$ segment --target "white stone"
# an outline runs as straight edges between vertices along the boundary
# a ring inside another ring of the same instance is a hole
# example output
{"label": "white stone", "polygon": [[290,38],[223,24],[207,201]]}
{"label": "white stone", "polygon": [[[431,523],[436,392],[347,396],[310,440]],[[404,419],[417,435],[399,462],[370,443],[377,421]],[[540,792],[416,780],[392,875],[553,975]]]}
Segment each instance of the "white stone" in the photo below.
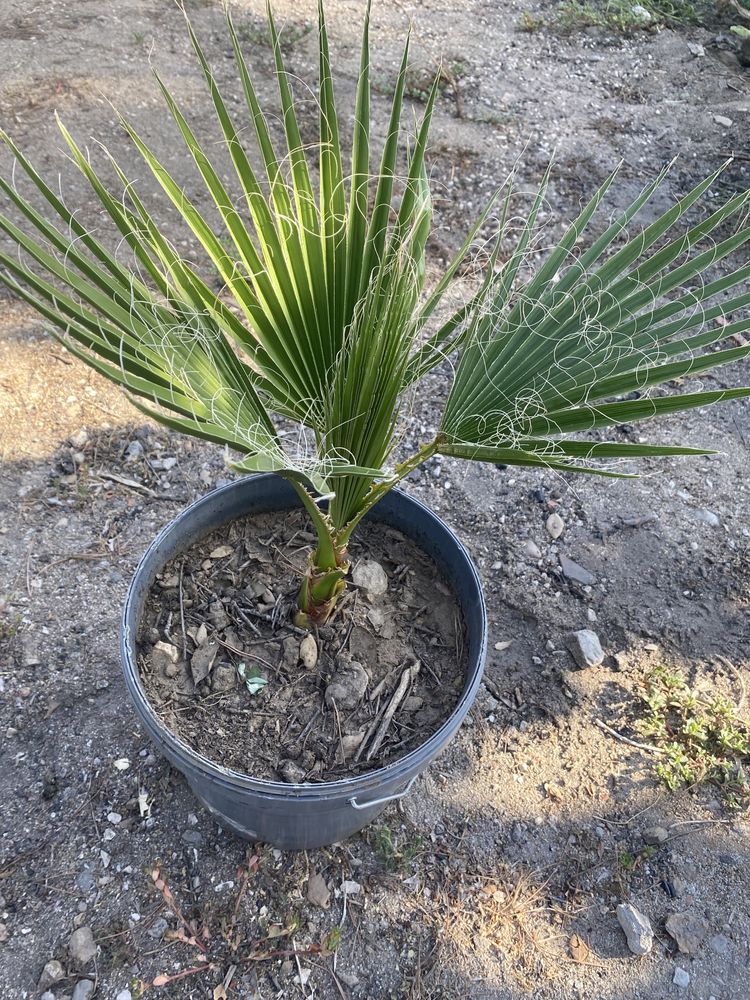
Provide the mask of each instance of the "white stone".
{"label": "white stone", "polygon": [[673,978],[673,983],[682,989],[688,988],[690,981],[690,976],[687,971],[678,966],[675,970]]}
{"label": "white stone", "polygon": [[563,519],[554,511],[547,519],[545,527],[548,533],[554,540],[558,539],[563,533],[565,526]]}
{"label": "white stone", "polygon": [[362,560],[354,568],[352,578],[355,585],[365,590],[369,598],[377,596],[386,592],[388,588],[388,578],[382,566],[374,560]]}
{"label": "white stone", "polygon": [[634,906],[629,903],[618,904],[616,911],[616,915],[619,923],[626,935],[628,947],[635,955],[645,955],[651,951],[653,944],[653,931],[649,919]]}

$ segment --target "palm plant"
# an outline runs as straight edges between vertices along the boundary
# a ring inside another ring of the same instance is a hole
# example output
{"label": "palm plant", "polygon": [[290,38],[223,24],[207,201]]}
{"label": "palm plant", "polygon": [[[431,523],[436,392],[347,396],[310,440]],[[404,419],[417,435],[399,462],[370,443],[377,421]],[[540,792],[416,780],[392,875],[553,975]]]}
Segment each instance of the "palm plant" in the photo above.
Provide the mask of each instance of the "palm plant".
{"label": "palm plant", "polygon": [[[750,328],[748,316],[727,324],[725,317],[750,304],[750,264],[708,281],[704,272],[749,242],[750,228],[744,222],[716,241],[710,235],[746,211],[750,193],[742,191],[669,239],[668,233],[710,189],[719,172],[705,179],[656,220],[627,239],[628,228],[665,178],[660,175],[580,253],[577,248],[616,175],[607,178],[530,279],[523,278],[549,176],[545,175],[512,251],[504,255],[510,191],[486,207],[437,284],[425,295],[426,244],[432,220],[425,156],[439,79],[434,83],[399,177],[408,38],[398,73],[385,141],[377,168],[371,151],[369,7],[365,16],[350,165],[344,163],[335,102],[323,5],[319,10],[319,132],[315,166],[304,144],[272,11],[268,15],[285,142],[278,153],[229,13],[226,21],[245,103],[241,116],[233,116],[192,26],[187,26],[242,198],[231,197],[212,148],[201,142],[162,79],[155,79],[223,226],[219,234],[129,122],[120,119],[133,144],[203,251],[207,277],[174,248],[117,162],[104,150],[123,188],[114,194],[61,122],[60,128],[76,164],[133,255],[126,265],[88,231],[6,134],[2,137],[45,207],[41,212],[9,182],[0,179],[0,187],[23,223],[0,213],[0,227],[21,252],[0,254],[2,281],[51,323],[55,336],[78,357],[126,389],[142,411],[171,428],[220,443],[239,454],[230,463],[238,472],[273,471],[291,481],[314,524],[318,540],[298,597],[304,621],[325,621],[345,585],[349,537],[365,513],[415,467],[435,454],[568,472],[620,473],[591,462],[637,456],[702,454],[702,449],[593,440],[584,433],[747,395],[746,387],[651,395],[646,390],[745,357],[750,347],[709,350],[714,344]],[[450,388],[437,433],[414,453],[393,464],[399,418],[407,390],[455,353]],[[434,329],[435,311],[495,205],[500,218],[482,283],[472,297]],[[292,418],[304,429],[296,453],[285,448],[271,414]],[[254,132],[261,168],[254,166],[244,147],[246,132]]]}

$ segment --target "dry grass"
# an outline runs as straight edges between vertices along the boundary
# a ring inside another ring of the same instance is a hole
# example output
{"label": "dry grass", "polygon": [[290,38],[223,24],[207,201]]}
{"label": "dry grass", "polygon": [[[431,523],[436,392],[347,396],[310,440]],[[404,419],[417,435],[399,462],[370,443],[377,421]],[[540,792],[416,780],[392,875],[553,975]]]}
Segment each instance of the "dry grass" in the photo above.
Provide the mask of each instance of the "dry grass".
{"label": "dry grass", "polygon": [[429,924],[436,938],[436,946],[431,957],[429,971],[420,975],[428,989],[423,995],[429,995],[430,980],[445,966],[463,966],[470,975],[479,979],[488,987],[507,984],[510,978],[525,989],[554,976],[559,951],[554,944],[558,936],[553,924],[553,914],[546,895],[547,883],[532,872],[506,868],[491,874],[467,874],[445,884],[435,892],[429,906],[418,904],[422,919]]}

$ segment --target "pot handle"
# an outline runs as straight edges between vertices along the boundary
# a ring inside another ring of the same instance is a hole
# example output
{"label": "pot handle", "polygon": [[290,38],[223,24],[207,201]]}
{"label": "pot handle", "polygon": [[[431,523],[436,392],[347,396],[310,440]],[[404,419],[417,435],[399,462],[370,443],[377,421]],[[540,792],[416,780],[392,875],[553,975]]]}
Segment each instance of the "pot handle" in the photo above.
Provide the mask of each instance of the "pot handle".
{"label": "pot handle", "polygon": [[363,810],[403,798],[409,793],[419,774],[415,774],[409,781],[403,790],[395,794],[362,803],[357,802],[355,795],[348,800],[353,809],[359,810]]}

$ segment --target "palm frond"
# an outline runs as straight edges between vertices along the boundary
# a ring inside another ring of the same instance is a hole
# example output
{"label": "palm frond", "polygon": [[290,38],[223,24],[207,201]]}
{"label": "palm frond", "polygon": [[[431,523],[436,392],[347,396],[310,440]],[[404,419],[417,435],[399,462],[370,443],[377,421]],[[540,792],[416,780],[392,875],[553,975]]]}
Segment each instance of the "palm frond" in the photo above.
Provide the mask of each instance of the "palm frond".
{"label": "palm frond", "polygon": [[[528,451],[583,472],[578,459],[631,457],[640,452],[621,444],[563,440],[568,435],[632,422],[750,394],[748,389],[706,391],[640,398],[648,390],[743,359],[750,351],[746,345],[714,352],[710,348],[718,341],[750,331],[748,314],[727,325],[725,317],[750,304],[747,291],[721,301],[720,296],[745,282],[750,274],[747,265],[705,284],[704,273],[750,242],[750,228],[741,221],[750,203],[750,191],[740,192],[707,216],[670,239],[669,234],[709,190],[721,171],[709,176],[661,216],[608,255],[608,251],[647,204],[666,175],[662,172],[578,259],[571,255],[614,178],[610,175],[525,287],[516,287],[518,250],[528,243],[528,226],[523,229],[517,250],[502,270],[510,276],[485,283],[470,315],[463,320],[465,344],[441,422],[438,447],[443,453],[511,464],[529,464]],[[736,233],[712,243],[712,233],[739,217]],[[644,455],[692,453],[680,446],[640,451]],[[544,192],[544,182],[532,208],[532,217]],[[717,319],[722,325],[704,328]],[[682,336],[698,327],[698,334]]]}

